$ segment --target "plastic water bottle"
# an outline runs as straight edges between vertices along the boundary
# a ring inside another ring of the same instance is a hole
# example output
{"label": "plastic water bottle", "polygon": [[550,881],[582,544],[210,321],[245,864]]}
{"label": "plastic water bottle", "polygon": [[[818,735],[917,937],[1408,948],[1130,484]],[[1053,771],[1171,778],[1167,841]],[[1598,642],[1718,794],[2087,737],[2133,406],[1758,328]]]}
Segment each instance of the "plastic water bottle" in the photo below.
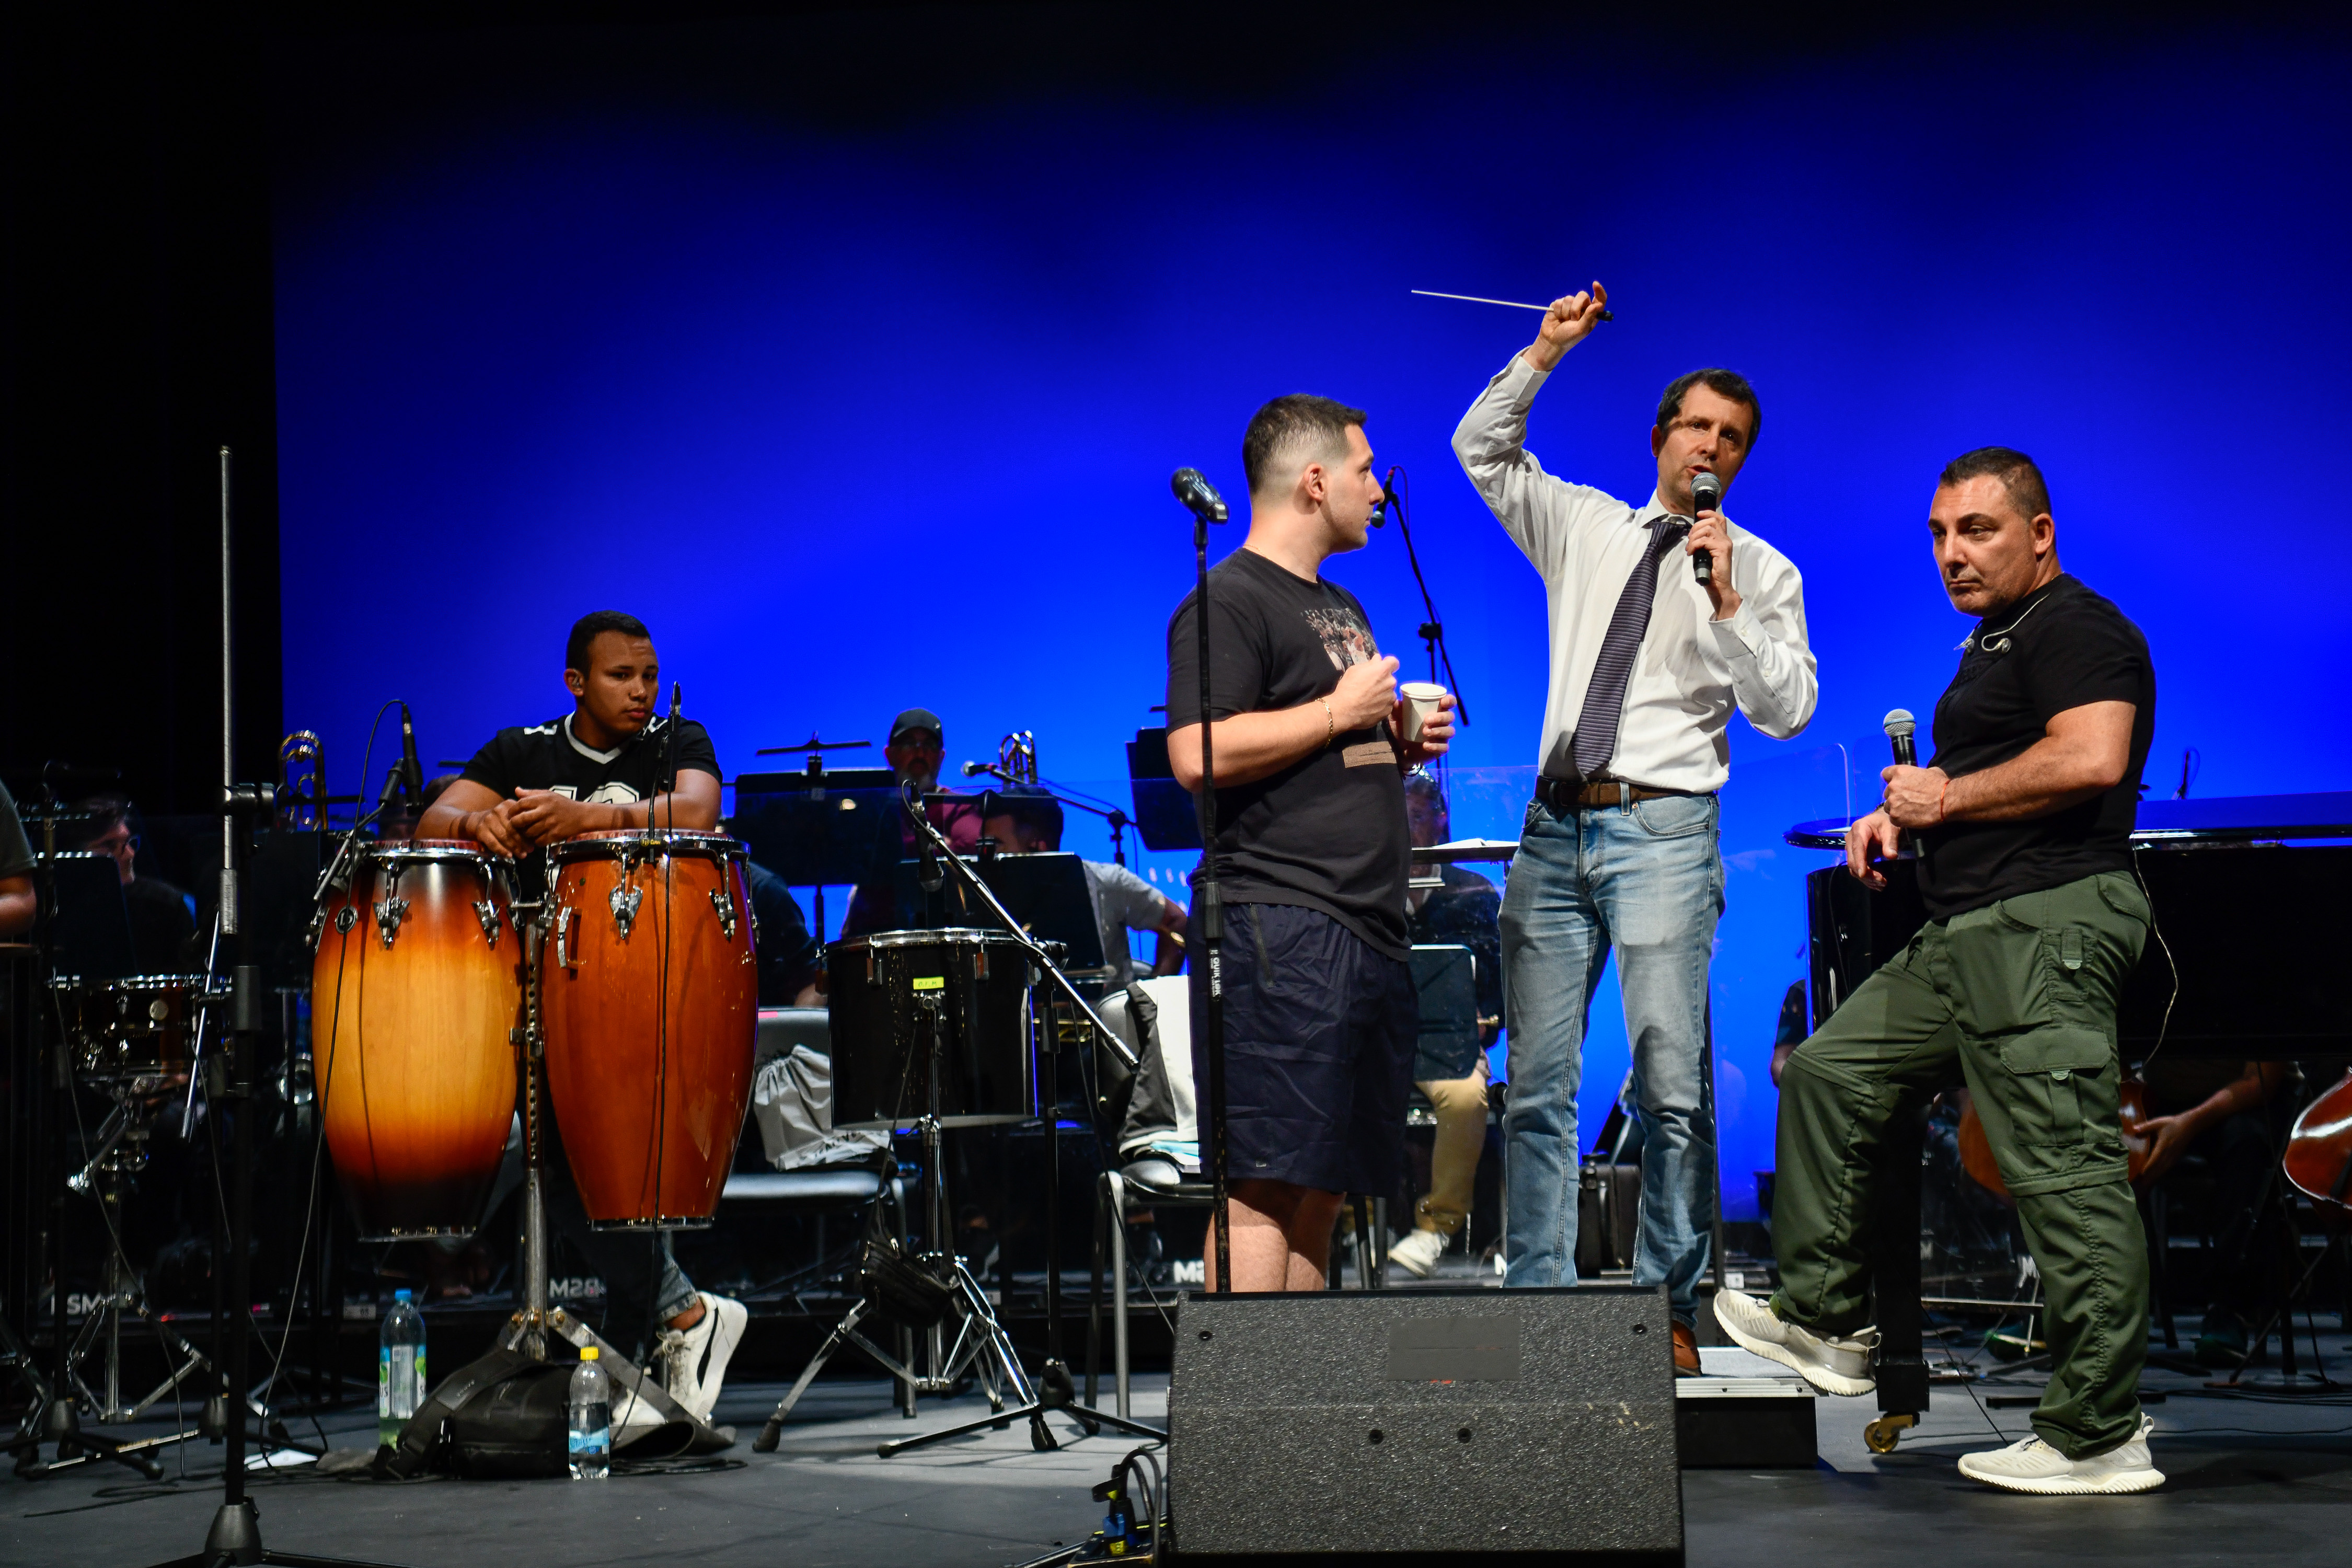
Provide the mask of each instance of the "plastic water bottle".
{"label": "plastic water bottle", "polygon": [[608,1477],[611,1447],[609,1374],[600,1366],[596,1347],[584,1348],[569,1384],[569,1468],[573,1480],[600,1480]]}
{"label": "plastic water bottle", "polygon": [[397,1446],[408,1419],[425,1404],[427,1377],[425,1330],[418,1309],[412,1303],[410,1290],[396,1290],[394,1304],[380,1324],[379,1404],[379,1441],[383,1446]]}

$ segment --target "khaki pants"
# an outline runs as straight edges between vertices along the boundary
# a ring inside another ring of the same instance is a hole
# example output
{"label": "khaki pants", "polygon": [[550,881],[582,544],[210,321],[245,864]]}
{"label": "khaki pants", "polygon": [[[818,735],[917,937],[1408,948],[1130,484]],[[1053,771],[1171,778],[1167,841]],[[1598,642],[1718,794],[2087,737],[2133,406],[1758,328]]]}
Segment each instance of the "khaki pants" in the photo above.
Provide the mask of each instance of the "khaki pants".
{"label": "khaki pants", "polygon": [[2133,875],[2111,871],[1927,924],[1904,952],[1870,978],[1791,1057],[1781,1085],[1773,1234],[1782,1285],[1772,1304],[1782,1319],[1828,1334],[1851,1331],[1866,1322],[1868,1281],[1862,1228],[1871,1210],[1873,1173],[1892,1117],[1964,1075],[2042,1277],[2053,1375],[2032,1423],[2037,1434],[2068,1458],[2087,1458],[2128,1441],[2138,1430],[2137,1383],[2146,1354],[2148,1264],[2121,1140],[2115,1003],[2146,939],[2149,908]]}
{"label": "khaki pants", "polygon": [[1416,1226],[1452,1237],[1469,1217],[1478,1163],[1485,1144],[1488,1110],[1486,1071],[1483,1060],[1469,1077],[1454,1080],[1423,1082],[1417,1085],[1431,1101],[1436,1122],[1432,1152],[1430,1192],[1419,1201]]}

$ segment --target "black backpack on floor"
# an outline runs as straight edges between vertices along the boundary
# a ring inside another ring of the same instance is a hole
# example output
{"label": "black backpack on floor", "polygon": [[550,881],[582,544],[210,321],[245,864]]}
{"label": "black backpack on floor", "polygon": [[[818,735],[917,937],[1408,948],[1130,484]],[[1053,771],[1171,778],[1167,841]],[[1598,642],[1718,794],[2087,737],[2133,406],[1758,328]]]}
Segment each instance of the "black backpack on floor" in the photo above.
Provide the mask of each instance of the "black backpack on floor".
{"label": "black backpack on floor", "polygon": [[567,1476],[569,1469],[569,1385],[576,1361],[538,1362],[516,1351],[495,1350],[453,1373],[408,1422],[398,1447],[380,1448],[375,1466],[379,1475],[404,1479],[437,1467],[471,1479],[536,1479]]}

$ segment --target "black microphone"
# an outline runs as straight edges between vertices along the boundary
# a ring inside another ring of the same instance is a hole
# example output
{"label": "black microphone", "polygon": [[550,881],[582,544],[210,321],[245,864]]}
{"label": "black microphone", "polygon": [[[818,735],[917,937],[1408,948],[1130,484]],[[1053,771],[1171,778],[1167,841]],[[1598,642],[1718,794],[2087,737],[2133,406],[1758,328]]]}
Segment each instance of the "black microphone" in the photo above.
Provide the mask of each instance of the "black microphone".
{"label": "black microphone", "polygon": [[[1719,509],[1723,488],[1721,479],[1711,471],[1703,471],[1694,477],[1691,486],[1694,513]],[[1710,553],[1703,550],[1693,552],[1694,579],[1702,584],[1711,583],[1712,559]]]}
{"label": "black microphone", "polygon": [[1199,470],[1190,468],[1183,468],[1175,471],[1171,478],[1171,489],[1177,499],[1197,517],[1206,522],[1222,524],[1228,521],[1229,513],[1227,506],[1216,489]]}
{"label": "black microphone", "polygon": [[972,761],[969,761],[961,765],[962,775],[968,778],[975,776],[990,769],[991,764]]}
{"label": "black microphone", "polygon": [[1383,479],[1381,503],[1373,509],[1369,521],[1371,528],[1382,528],[1391,510],[1401,510],[1402,504],[1394,484],[1401,468],[1393,465]]}
{"label": "black microphone", "polygon": [[421,811],[424,783],[410,709],[404,700],[401,703],[402,717],[401,723],[403,752],[403,788],[407,807],[413,811]]}
{"label": "black microphone", "polygon": [[[1915,742],[1916,720],[1910,711],[1899,708],[1887,712],[1883,718],[1883,728],[1889,739],[1895,764],[1916,767]],[[1917,836],[1906,829],[1902,831],[1899,840],[1899,853],[1905,856],[1916,855],[1918,847]]]}

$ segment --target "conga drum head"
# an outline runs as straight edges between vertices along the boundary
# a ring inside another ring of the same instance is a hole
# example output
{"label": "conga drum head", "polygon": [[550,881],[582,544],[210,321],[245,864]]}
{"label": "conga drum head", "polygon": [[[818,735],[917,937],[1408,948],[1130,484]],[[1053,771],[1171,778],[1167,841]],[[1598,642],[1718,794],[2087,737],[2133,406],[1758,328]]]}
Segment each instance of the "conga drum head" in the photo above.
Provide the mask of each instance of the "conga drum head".
{"label": "conga drum head", "polygon": [[522,954],[512,914],[509,864],[466,839],[383,842],[358,851],[347,880],[330,889],[317,919],[312,991],[313,1068],[331,1157],[363,1240],[469,1235],[478,1226],[509,1140],[515,1111]]}
{"label": "conga drum head", "polygon": [[828,998],[834,1072],[835,1129],[903,1129],[933,1113],[944,1127],[1027,1121],[1037,1114],[1026,949],[1008,932],[950,928],[873,933],[835,943],[827,949]]}
{"label": "conga drum head", "polygon": [[598,1228],[679,1228],[707,1225],[715,1213],[749,1104],[757,1024],[757,961],[743,845],[723,834],[697,831],[610,830],[580,836],[550,849],[550,936],[541,967],[549,1098],[584,1209]]}

